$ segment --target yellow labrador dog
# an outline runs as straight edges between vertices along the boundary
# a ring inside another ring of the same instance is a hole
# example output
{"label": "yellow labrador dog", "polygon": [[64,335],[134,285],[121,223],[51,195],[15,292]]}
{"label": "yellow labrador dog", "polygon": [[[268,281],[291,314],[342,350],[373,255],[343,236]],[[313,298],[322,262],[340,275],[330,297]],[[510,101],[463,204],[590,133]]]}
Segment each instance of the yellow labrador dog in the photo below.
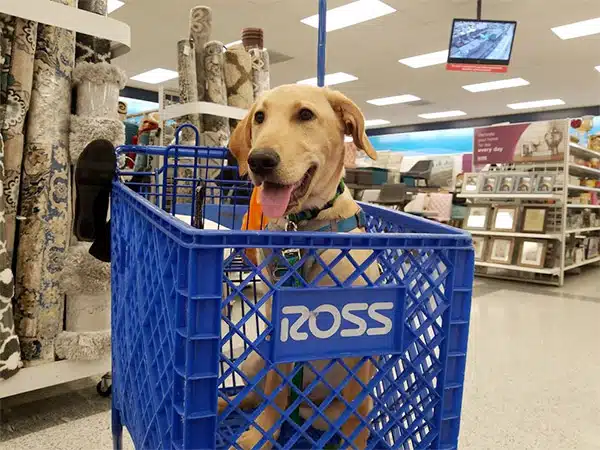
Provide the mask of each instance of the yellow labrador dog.
{"label": "yellow labrador dog", "polygon": [[[340,183],[344,174],[344,135],[352,136],[354,143],[374,160],[377,156],[365,133],[364,118],[358,107],[341,93],[324,88],[299,85],[285,85],[269,91],[255,103],[248,115],[237,127],[231,138],[230,148],[238,160],[241,173],[248,173],[254,184],[261,187],[260,200],[265,216],[271,219],[288,218],[307,211],[314,212],[296,224],[299,231],[318,230],[325,224],[334,223],[357,216],[361,210],[346,187]],[[351,436],[357,427],[361,429],[352,443],[358,448],[366,448],[369,432],[356,415],[352,415],[340,429],[345,436]],[[272,429],[280,418],[276,408],[268,405],[256,420],[256,425],[277,438],[279,431]],[[262,433],[255,427],[251,427],[238,440],[237,445],[244,449],[253,449],[262,438]],[[273,395],[284,380],[272,369],[260,382],[265,395]],[[241,367],[250,380],[264,367],[264,360],[255,354],[251,354]],[[336,277],[342,282],[355,272],[355,266],[345,258],[332,269]],[[332,386],[340,385],[348,373],[337,364],[325,377]],[[343,388],[342,395],[349,404],[363,389],[354,379]],[[334,401],[324,410],[329,420],[336,421],[345,409],[342,401]],[[373,365],[365,362],[355,374],[366,385],[374,375]],[[310,400],[318,405],[330,394],[324,384],[309,393]],[[240,408],[255,408],[262,400],[258,394],[254,393],[241,400]],[[285,387],[275,398],[276,405],[282,410],[287,409],[289,389]],[[369,250],[351,250],[352,258],[360,265],[372,254]],[[372,407],[372,399],[368,396],[356,410],[363,417],[367,417]],[[339,256],[340,250],[330,249],[319,255],[328,264]],[[375,262],[364,272],[373,282],[380,275]],[[322,271],[319,265],[308,270],[307,281],[313,281]],[[314,372],[305,369],[304,387],[314,381]],[[293,364],[279,364],[280,372],[290,374]],[[312,410],[306,405],[299,410],[305,419],[312,415]],[[345,364],[353,368],[362,358],[346,358]],[[336,285],[327,275],[318,284],[325,286]],[[357,227],[347,231],[360,233],[366,231],[357,219]],[[328,361],[314,361],[313,365],[319,370],[327,365]],[[314,425],[318,428],[327,429],[326,421],[318,419]],[[228,406],[225,400],[219,398],[219,411]],[[352,285],[365,285],[364,280],[359,277]],[[267,317],[272,317],[270,300],[267,304]]]}

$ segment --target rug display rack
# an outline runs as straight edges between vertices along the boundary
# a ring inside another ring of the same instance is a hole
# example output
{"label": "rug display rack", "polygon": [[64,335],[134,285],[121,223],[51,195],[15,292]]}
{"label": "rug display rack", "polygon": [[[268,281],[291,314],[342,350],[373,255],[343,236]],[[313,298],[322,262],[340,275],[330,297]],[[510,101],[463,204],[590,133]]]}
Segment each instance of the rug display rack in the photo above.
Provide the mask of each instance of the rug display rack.
{"label": "rug display rack", "polygon": [[[73,140],[75,118],[98,119],[93,125],[97,135],[88,134],[87,139],[108,138],[116,144],[122,144],[123,126],[117,117],[117,96],[126,79],[119,69],[109,65],[111,42],[104,38],[117,35],[121,53],[129,50],[129,26],[109,19],[98,37],[76,32],[72,29],[85,30],[88,13],[76,15],[65,24],[56,3],[106,16],[106,0],[31,0],[25,9],[18,2],[0,6],[0,126],[2,138],[0,142],[0,175],[3,188],[0,192],[0,237],[0,398],[27,391],[104,373],[110,370],[109,294],[110,290],[110,267],[88,255],[86,244],[71,242],[73,213],[71,186],[72,165],[76,161],[78,146],[88,145],[83,138]],[[45,24],[39,24],[29,19],[32,7],[47,12]],[[77,116],[71,116],[72,100],[77,106]],[[77,85],[76,98],[71,97],[73,82]],[[57,21],[70,28],[60,28],[53,25]]]}

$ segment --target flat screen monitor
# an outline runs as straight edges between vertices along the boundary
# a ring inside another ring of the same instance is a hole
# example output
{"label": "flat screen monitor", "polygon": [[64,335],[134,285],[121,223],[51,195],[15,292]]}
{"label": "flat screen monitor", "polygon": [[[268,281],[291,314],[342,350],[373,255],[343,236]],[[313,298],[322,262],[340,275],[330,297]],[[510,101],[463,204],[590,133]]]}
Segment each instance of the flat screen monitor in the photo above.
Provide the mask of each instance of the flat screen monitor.
{"label": "flat screen monitor", "polygon": [[465,64],[500,65],[509,65],[516,28],[516,21],[495,21],[464,19],[454,19],[452,29],[448,59],[448,63]]}

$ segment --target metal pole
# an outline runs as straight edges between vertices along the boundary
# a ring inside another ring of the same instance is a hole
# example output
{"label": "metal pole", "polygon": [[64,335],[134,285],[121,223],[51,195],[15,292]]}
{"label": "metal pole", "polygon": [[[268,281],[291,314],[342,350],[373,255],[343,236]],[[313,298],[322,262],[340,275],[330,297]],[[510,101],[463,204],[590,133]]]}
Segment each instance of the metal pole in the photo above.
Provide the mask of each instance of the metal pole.
{"label": "metal pole", "polygon": [[325,83],[326,48],[326,22],[327,4],[327,0],[319,0],[319,23],[318,32],[317,77],[317,83],[319,87],[324,87]]}
{"label": "metal pole", "polygon": [[477,20],[481,20],[482,12],[482,0],[477,0]]}

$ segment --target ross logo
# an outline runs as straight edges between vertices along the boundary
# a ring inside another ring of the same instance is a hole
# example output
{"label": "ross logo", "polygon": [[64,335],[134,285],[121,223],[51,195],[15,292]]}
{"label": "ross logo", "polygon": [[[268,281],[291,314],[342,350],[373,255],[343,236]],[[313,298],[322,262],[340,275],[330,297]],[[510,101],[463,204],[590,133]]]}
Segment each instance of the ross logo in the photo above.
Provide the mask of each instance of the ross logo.
{"label": "ross logo", "polygon": [[[379,336],[386,335],[392,332],[393,320],[380,312],[394,309],[394,302],[377,302],[375,303],[349,303],[343,306],[341,311],[335,306],[331,304],[321,304],[311,311],[308,307],[302,305],[284,306],[281,310],[282,316],[297,316],[292,320],[288,317],[281,317],[280,338],[281,342],[294,341],[304,341],[309,338],[309,334],[319,339],[327,339],[333,337],[339,333],[340,338],[351,338],[363,336]],[[316,318],[328,314],[327,326],[323,325],[322,319],[320,327]],[[370,318],[369,323],[364,317]],[[308,322],[308,326],[304,325]]]}

